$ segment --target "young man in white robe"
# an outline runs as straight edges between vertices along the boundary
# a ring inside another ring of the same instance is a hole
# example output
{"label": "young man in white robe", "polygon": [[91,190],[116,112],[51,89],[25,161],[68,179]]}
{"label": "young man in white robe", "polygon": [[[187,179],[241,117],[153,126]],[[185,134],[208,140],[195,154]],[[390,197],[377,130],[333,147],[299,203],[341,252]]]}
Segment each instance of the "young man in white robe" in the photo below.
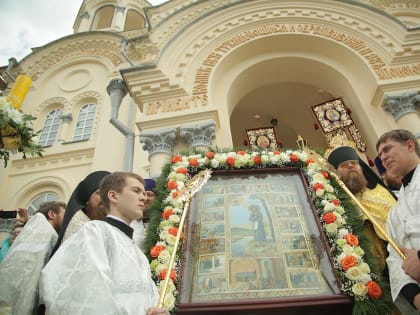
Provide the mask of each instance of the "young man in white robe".
{"label": "young man in white robe", "polygon": [[170,313],[165,309],[156,307],[159,298],[156,286],[152,279],[148,260],[138,247],[133,243],[132,236],[133,231],[129,225],[131,221],[142,216],[146,199],[143,179],[135,173],[116,172],[104,177],[100,185],[100,194],[108,214],[104,221],[93,220],[87,223],[77,232],[62,244],[43,270],[40,283],[40,294],[46,306],[46,314],[84,314],[88,315],[97,314],[113,314],[166,315]]}
{"label": "young man in white robe", "polygon": [[37,212],[25,225],[14,242],[0,265],[0,301],[5,302],[11,306],[12,314],[27,315],[36,314],[38,309],[38,284],[41,271],[49,257],[58,236],[57,232],[59,231],[64,215],[66,204],[62,202],[44,202],[40,206]]}
{"label": "young man in white robe", "polygon": [[415,136],[408,130],[393,130],[382,135],[377,141],[376,148],[383,165],[391,174],[402,176],[402,186],[399,192],[398,204],[391,210],[388,218],[387,225],[388,234],[402,250],[406,257],[405,262],[400,256],[389,244],[388,249],[389,255],[387,259],[389,270],[392,297],[395,303],[399,308],[402,314],[406,315],[413,314],[419,314],[420,306],[420,288],[419,284],[420,276],[420,166],[420,148]]}

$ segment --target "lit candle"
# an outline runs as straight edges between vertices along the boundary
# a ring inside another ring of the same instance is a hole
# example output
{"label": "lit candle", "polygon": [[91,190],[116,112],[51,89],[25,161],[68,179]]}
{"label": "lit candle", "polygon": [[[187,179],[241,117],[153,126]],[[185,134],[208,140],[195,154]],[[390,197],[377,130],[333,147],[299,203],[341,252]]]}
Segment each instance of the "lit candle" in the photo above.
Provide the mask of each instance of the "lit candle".
{"label": "lit candle", "polygon": [[7,98],[7,99],[16,109],[20,109],[22,103],[29,89],[32,82],[31,78],[25,75],[18,75],[18,76]]}

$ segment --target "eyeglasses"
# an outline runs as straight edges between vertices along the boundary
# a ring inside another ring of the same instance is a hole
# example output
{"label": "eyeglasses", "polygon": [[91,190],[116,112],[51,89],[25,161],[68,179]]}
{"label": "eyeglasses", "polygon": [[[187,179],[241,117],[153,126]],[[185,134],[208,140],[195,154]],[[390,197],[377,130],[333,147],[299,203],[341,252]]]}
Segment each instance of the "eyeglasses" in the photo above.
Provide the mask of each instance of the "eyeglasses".
{"label": "eyeglasses", "polygon": [[349,160],[344,162],[343,162],[338,165],[339,168],[349,168],[350,166],[353,167],[357,167],[359,165],[359,161],[357,160]]}

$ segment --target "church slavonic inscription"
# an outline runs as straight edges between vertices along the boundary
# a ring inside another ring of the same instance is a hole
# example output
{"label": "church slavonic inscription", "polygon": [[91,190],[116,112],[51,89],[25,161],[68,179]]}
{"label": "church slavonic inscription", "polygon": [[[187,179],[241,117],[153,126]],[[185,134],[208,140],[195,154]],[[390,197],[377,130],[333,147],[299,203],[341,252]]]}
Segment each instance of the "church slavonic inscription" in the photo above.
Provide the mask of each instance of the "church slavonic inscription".
{"label": "church slavonic inscription", "polygon": [[193,97],[185,96],[179,97],[153,101],[144,103],[144,111],[146,115],[155,115],[160,113],[181,111],[195,108],[199,108],[207,105],[206,99],[202,94],[197,96],[191,96]]}
{"label": "church slavonic inscription", "polygon": [[388,67],[379,55],[362,40],[351,35],[327,26],[312,24],[280,24],[276,23],[263,25],[244,31],[236,35],[225,41],[210,54],[203,62],[201,67],[197,70],[195,84],[192,94],[206,94],[208,79],[213,68],[218,61],[236,47],[253,39],[267,35],[283,33],[293,33],[310,34],[329,38],[344,44],[354,50],[368,62],[371,67],[376,73],[379,79],[384,80],[419,75],[420,73],[420,64],[416,64]]}

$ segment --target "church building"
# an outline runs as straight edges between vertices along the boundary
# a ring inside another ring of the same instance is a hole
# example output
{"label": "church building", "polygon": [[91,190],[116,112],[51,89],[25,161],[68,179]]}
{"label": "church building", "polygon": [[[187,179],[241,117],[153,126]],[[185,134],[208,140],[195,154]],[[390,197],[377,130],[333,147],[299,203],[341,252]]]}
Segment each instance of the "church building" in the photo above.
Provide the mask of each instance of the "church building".
{"label": "church building", "polygon": [[[404,0],[171,0],[155,6],[145,0],[80,0],[80,8],[74,22],[73,34],[55,40],[41,47],[34,47],[29,55],[20,60],[11,57],[8,64],[0,67],[0,90],[6,97],[19,75],[26,75],[33,80],[21,108],[23,112],[34,116],[33,127],[39,132],[39,143],[43,150],[42,157],[12,153],[6,166],[0,166],[0,208],[7,210],[27,208],[32,215],[43,201],[67,201],[77,184],[92,171],[132,171],[146,178],[157,179],[173,156],[185,152],[249,148],[283,150],[296,149],[300,143],[322,152],[333,146],[337,135],[354,144],[363,159],[371,163],[376,157],[376,140],[385,132],[394,129],[407,129],[420,138],[420,1]],[[254,273],[254,261],[238,263],[235,281],[246,282],[262,275]],[[221,244],[210,237],[201,252],[207,254]],[[202,290],[209,290],[224,281],[225,277],[202,283]],[[266,205],[262,203],[254,208],[255,222]],[[215,269],[220,261],[212,259],[202,268]],[[294,234],[300,231],[299,226],[293,224],[284,227]],[[11,230],[6,219],[0,225],[0,232]],[[297,264],[310,258],[302,255],[292,257]],[[314,278],[295,278],[303,286]],[[294,242],[290,248],[299,250],[302,243]],[[238,223],[237,232],[244,228]]]}

